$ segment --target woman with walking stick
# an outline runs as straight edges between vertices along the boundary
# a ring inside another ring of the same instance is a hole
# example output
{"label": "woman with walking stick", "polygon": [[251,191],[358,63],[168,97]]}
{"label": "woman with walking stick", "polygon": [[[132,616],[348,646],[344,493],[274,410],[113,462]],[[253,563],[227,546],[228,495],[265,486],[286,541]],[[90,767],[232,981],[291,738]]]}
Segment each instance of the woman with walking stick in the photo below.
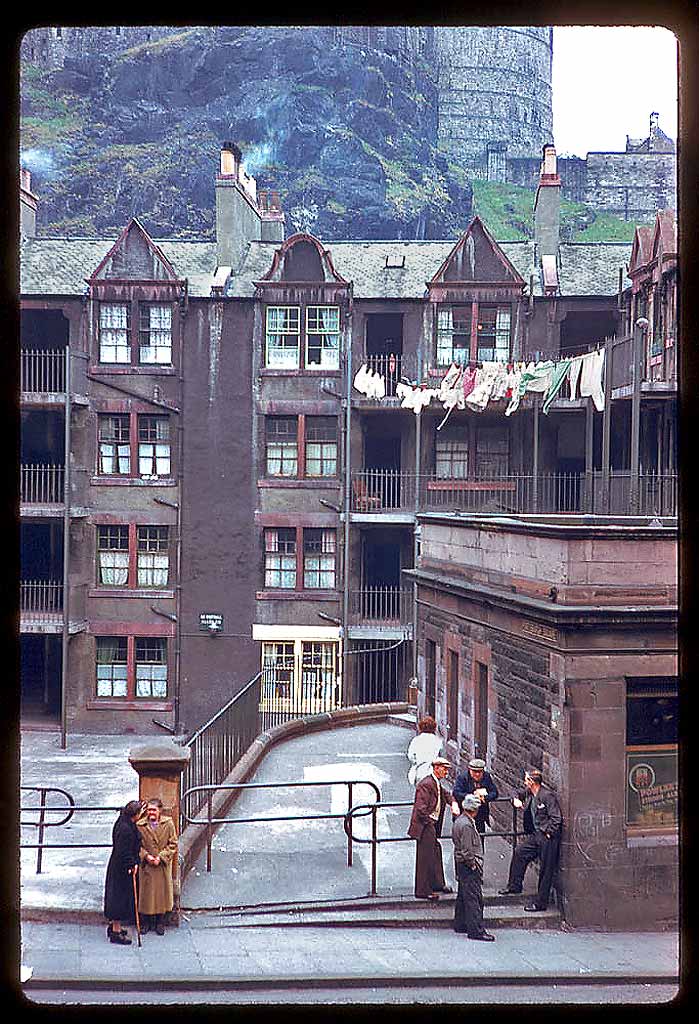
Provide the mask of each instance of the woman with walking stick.
{"label": "woman with walking stick", "polygon": [[104,900],[104,914],[108,921],[107,936],[112,944],[129,945],[132,941],[122,923],[134,923],[136,909],[134,899],[135,879],[139,861],[140,835],[135,822],[142,815],[143,803],[134,799],[125,805],[115,823],[112,832],[112,850],[106,872]]}

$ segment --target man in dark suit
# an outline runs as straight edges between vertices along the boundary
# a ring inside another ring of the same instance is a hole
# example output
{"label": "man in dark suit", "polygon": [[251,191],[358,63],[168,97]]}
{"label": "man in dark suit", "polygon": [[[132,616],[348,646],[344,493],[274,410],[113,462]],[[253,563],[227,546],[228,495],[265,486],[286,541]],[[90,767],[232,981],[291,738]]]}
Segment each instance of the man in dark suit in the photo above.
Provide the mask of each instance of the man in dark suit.
{"label": "man in dark suit", "polygon": [[[466,770],[458,774],[453,789],[453,797],[461,811],[464,797],[468,794],[477,796],[480,802],[478,811],[475,817],[476,828],[481,835],[485,832],[485,827],[489,822],[489,802],[498,798],[498,791],[492,776],[486,770],[485,760],[473,757],[469,762]],[[457,811],[453,806],[452,810]]]}
{"label": "man in dark suit", "polygon": [[540,769],[532,768],[525,772],[524,778],[525,790],[512,800],[514,807],[523,808],[525,838],[517,844],[512,857],[507,888],[500,891],[501,895],[522,892],[522,885],[527,866],[537,858],[540,863],[538,891],[535,900],[525,905],[525,911],[545,911],[548,906],[550,891],[558,865],[561,832],[563,823],[562,814],[556,794],[542,783],[542,773]]}
{"label": "man in dark suit", "polygon": [[443,758],[436,758],[432,763],[432,771],[421,780],[416,787],[415,798],[408,833],[410,837],[416,840],[415,897],[438,900],[440,893],[453,891],[445,883],[441,847],[438,840],[441,830],[445,808],[452,800],[452,794],[441,787],[441,781],[447,777],[450,762]]}

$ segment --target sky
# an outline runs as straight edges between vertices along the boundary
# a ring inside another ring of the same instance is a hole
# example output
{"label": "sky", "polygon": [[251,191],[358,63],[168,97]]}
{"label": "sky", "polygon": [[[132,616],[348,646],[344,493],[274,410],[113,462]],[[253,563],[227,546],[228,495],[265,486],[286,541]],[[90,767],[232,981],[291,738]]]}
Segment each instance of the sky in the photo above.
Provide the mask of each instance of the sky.
{"label": "sky", "polygon": [[660,128],[675,141],[677,137],[677,43],[672,31],[657,27],[558,27],[554,28],[553,50],[553,106],[554,140],[558,154],[585,156],[588,151],[624,151],[627,137],[644,138],[648,137],[650,112],[658,111]]}

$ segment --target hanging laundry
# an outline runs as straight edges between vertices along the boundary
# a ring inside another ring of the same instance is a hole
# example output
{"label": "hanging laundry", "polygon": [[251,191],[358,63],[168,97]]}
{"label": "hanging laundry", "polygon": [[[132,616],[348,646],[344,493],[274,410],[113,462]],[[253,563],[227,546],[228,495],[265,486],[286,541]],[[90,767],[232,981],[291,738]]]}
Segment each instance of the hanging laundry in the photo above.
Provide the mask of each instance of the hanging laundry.
{"label": "hanging laundry", "polygon": [[551,360],[536,363],[529,363],[521,375],[519,385],[513,392],[512,398],[505,412],[506,417],[517,409],[525,392],[546,392],[550,387],[555,365]]}
{"label": "hanging laundry", "polygon": [[496,363],[497,370],[493,381],[493,385],[490,397],[490,401],[500,401],[506,397],[507,390],[511,385],[510,383],[512,374],[505,363]]}
{"label": "hanging laundry", "polygon": [[466,407],[475,411],[483,411],[491,398],[494,386],[498,376],[504,377],[504,364],[496,362],[484,362],[481,368],[477,370],[473,389],[465,400]]}
{"label": "hanging laundry", "polygon": [[396,395],[402,398],[401,405],[402,408],[411,408],[417,416],[421,412],[423,408],[430,404],[432,397],[438,397],[439,392],[435,389],[423,387],[415,387],[401,382],[396,385]]}
{"label": "hanging laundry", "polygon": [[367,364],[363,363],[356,375],[353,382],[353,387],[361,393],[367,394]]}
{"label": "hanging laundry", "polygon": [[591,397],[597,411],[604,411],[604,393],[602,385],[602,376],[604,364],[604,348],[587,354],[583,357],[580,381],[580,397]]}
{"label": "hanging laundry", "polygon": [[582,365],[582,355],[571,359],[570,367],[568,377],[570,392],[570,399],[576,399],[578,381]]}
{"label": "hanging laundry", "polygon": [[565,359],[556,363],[549,388],[546,393],[542,406],[542,413],[547,414],[552,403],[558,393],[561,389],[564,382],[568,375],[571,363],[571,359]]}

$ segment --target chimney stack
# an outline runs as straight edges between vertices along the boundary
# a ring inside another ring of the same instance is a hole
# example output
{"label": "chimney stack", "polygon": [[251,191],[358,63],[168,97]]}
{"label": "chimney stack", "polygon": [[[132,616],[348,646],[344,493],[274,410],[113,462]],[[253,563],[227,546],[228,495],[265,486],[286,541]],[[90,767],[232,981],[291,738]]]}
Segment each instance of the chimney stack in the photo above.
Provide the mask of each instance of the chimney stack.
{"label": "chimney stack", "polygon": [[553,144],[546,144],[543,148],[543,156],[534,207],[534,230],[536,261],[541,273],[544,293],[555,293],[558,289],[557,261],[560,236],[560,198],[561,182],[557,170],[556,150]]}
{"label": "chimney stack", "polygon": [[31,172],[26,168],[21,168],[20,181],[20,238],[34,237],[36,234],[37,197],[31,192]]}
{"label": "chimney stack", "polygon": [[241,149],[234,143],[225,141],[220,152],[220,169],[216,179],[216,221],[217,267],[237,268],[251,242],[256,240],[271,241],[282,241],[284,237],[284,217],[277,192],[261,192],[258,197],[256,181],[244,168]]}

